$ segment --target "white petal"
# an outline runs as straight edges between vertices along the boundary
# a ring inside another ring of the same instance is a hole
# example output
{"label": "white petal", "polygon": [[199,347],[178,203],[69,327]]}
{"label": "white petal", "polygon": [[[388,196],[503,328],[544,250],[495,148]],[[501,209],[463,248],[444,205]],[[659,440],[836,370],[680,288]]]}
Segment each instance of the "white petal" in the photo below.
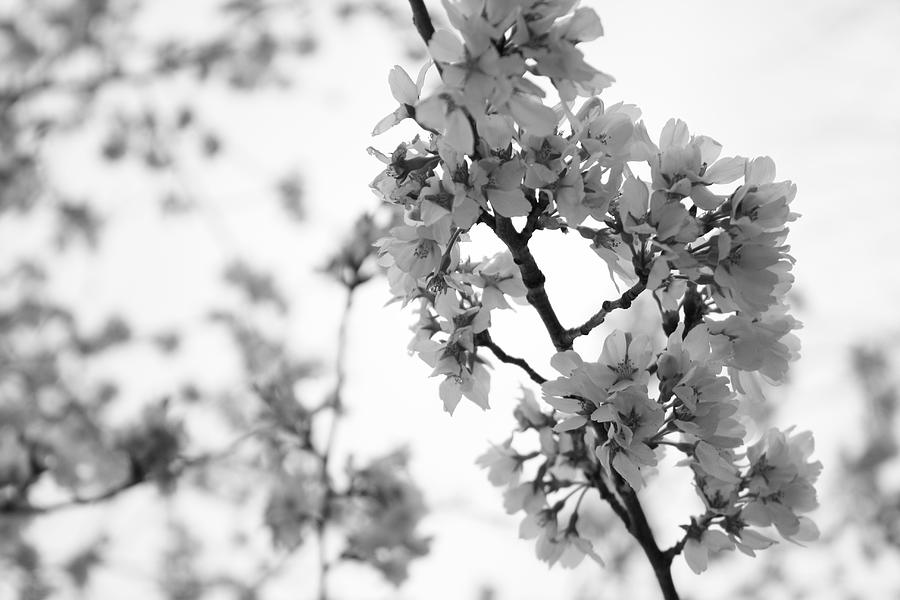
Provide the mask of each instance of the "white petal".
{"label": "white petal", "polygon": [[388,81],[392,94],[396,100],[402,104],[414,105],[418,101],[419,91],[409,75],[399,66],[395,65],[389,74]]}
{"label": "white petal", "polygon": [[510,113],[523,128],[531,134],[542,137],[552,135],[556,127],[558,117],[552,109],[529,97],[519,94],[513,94],[509,100],[509,107]]}
{"label": "white petal", "polygon": [[774,181],[776,173],[776,167],[772,158],[766,156],[759,157],[746,164],[745,181],[747,185],[754,184],[770,183]]}
{"label": "white petal", "polygon": [[727,157],[719,160],[709,167],[704,174],[703,180],[711,183],[724,184],[735,181],[744,175],[746,159],[742,157]]}
{"label": "white petal", "polygon": [[668,120],[661,133],[659,146],[660,150],[664,152],[671,147],[680,148],[685,146],[689,141],[690,134],[686,123],[678,119],[673,118]]}
{"label": "white petal", "polygon": [[580,367],[585,363],[578,353],[573,350],[568,351],[558,352],[552,356],[550,362],[551,366],[565,376],[569,376],[575,369]]}
{"label": "white petal", "polygon": [[575,415],[564,420],[558,423],[553,429],[555,432],[560,433],[574,430],[583,426],[588,420],[584,417],[579,415]]}
{"label": "white petal", "polygon": [[690,196],[693,203],[703,210],[710,211],[715,210],[728,198],[724,195],[717,195],[711,192],[707,186],[700,184],[692,185]]}
{"label": "white petal", "polygon": [[437,29],[428,44],[429,51],[433,59],[436,61],[448,63],[455,63],[463,61],[465,57],[464,43],[451,32],[445,29]]}
{"label": "white petal", "polygon": [[471,126],[463,111],[458,109],[451,112],[447,117],[446,132],[444,138],[451,147],[461,154],[471,155],[473,153],[474,141]]}
{"label": "white petal", "polygon": [[696,539],[691,538],[686,541],[683,551],[685,559],[689,567],[697,574],[699,574],[706,570],[708,563],[708,554],[707,549],[702,546]]}
{"label": "white petal", "polygon": [[382,134],[396,125],[409,116],[408,110],[405,105],[401,105],[393,112],[386,116],[377,123],[372,132],[373,136]]}
{"label": "white petal", "polygon": [[439,385],[439,395],[444,404],[445,411],[452,415],[460,401],[462,396],[462,392],[459,384],[454,377],[449,376]]}
{"label": "white petal", "polygon": [[707,530],[702,537],[702,541],[705,546],[711,550],[718,552],[724,550],[733,550],[734,544],[732,540],[727,535],[720,531],[716,530]]}
{"label": "white petal", "polygon": [[612,464],[613,468],[629,483],[633,490],[638,491],[643,487],[644,483],[643,479],[637,466],[624,453],[620,452],[613,457]]}

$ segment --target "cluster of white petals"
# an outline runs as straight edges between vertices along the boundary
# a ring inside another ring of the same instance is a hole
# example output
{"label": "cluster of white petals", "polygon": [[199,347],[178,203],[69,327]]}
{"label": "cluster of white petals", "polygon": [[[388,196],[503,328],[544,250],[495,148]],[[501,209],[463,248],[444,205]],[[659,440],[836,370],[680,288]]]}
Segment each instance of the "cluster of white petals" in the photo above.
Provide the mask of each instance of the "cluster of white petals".
{"label": "cluster of white petals", "polygon": [[[495,485],[506,487],[506,509],[525,512],[522,537],[536,538],[539,558],[571,566],[585,556],[597,557],[589,541],[579,535],[577,505],[565,525],[561,520],[570,492],[596,487],[603,481],[635,491],[646,485],[666,445],[681,451],[707,510],[685,526],[684,555],[695,572],[704,570],[709,552],[737,548],[749,554],[774,542],[755,528],[771,527],[788,540],[811,540],[817,531],[803,514],[816,507],[814,484],[821,465],[810,461],[812,436],[774,430],[749,447],[738,415],[741,399],[760,390],[762,381],[779,384],[798,355],[797,322],[789,313],[784,299],[793,282],[787,224],[798,216],[789,209],[797,189],[790,181],[777,181],[771,158],[721,157],[722,145],[706,135],[692,135],[684,121],[671,118],[654,141],[634,104],[607,105],[597,96],[613,79],[587,64],[577,44],[603,35],[599,17],[573,0],[442,0],[453,30],[437,30],[427,46],[440,82],[426,87],[427,64],[414,80],[397,66],[388,81],[399,107],[375,127],[378,134],[409,118],[425,131],[387,155],[370,148],[386,165],[371,185],[381,199],[398,207],[404,221],[376,244],[396,299],[420,304],[410,349],[435,370],[445,410],[452,412],[463,396],[482,408],[488,407],[489,373],[479,349],[490,345],[491,311],[510,308],[509,298],[543,309],[532,294],[543,293],[520,249],[509,244],[510,235],[525,244],[536,229],[578,233],[604,262],[599,271],[653,295],[661,311],[665,343],[619,330],[609,335],[597,360],[588,361],[572,349],[572,338],[554,338],[559,352],[550,360],[560,377],[542,384],[543,398],[554,410],[544,414],[529,394],[515,411],[521,430],[537,430],[541,450],[520,455],[510,441],[490,449],[479,461]],[[477,223],[491,228],[512,250],[479,260],[464,256],[461,247]],[[543,461],[532,478],[523,482],[524,464],[537,457]],[[522,231],[510,230],[515,217],[527,218]],[[608,308],[628,308],[633,296]],[[559,102],[544,102],[551,87]],[[635,175],[642,169],[651,174],[648,182]]]}

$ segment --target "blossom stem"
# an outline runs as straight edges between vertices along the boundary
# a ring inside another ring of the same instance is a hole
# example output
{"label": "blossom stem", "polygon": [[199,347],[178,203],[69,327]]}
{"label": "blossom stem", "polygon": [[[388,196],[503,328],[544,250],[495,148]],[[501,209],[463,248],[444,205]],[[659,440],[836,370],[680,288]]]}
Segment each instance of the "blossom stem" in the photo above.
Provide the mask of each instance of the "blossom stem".
{"label": "blossom stem", "polygon": [[[565,504],[572,496],[581,491],[583,496],[586,491],[590,488],[589,484],[585,483],[577,483],[575,487],[566,494],[558,503],[561,504]],[[578,505],[580,505],[581,500],[579,499],[574,510],[576,513],[578,509]]]}

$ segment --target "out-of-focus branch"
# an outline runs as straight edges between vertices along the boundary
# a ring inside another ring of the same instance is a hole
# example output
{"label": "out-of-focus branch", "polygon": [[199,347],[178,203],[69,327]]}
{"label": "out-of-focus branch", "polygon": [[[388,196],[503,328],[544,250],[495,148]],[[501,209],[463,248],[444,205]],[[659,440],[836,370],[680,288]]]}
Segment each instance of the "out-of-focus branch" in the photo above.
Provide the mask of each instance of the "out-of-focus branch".
{"label": "out-of-focus branch", "polygon": [[258,434],[261,429],[253,429],[236,438],[223,449],[219,451],[192,457],[185,457],[178,460],[172,467],[173,471],[146,472],[142,469],[132,467],[127,478],[104,491],[94,495],[84,496],[77,495],[65,500],[55,503],[43,505],[21,504],[12,504],[0,505],[0,515],[17,516],[36,516],[60,511],[71,508],[98,504],[115,499],[125,492],[137,487],[142,484],[151,482],[164,477],[178,476],[187,469],[206,465],[226,457],[235,451],[242,443]]}
{"label": "out-of-focus branch", "polygon": [[327,600],[328,596],[327,580],[332,564],[327,554],[326,541],[326,533],[332,499],[337,495],[328,471],[332,451],[335,441],[339,419],[343,413],[343,405],[342,394],[346,376],[347,329],[355,291],[358,286],[357,282],[346,284],[347,292],[345,304],[339,328],[336,362],[336,382],[331,396],[324,406],[332,410],[332,418],[328,435],[321,453],[321,470],[320,479],[324,492],[319,517],[316,521],[316,530],[319,565],[319,581],[318,596],[319,600]]}
{"label": "out-of-focus branch", "polygon": [[15,504],[0,506],[0,515],[15,516],[34,516],[52,513],[73,507],[97,504],[113,499],[124,492],[150,480],[150,476],[144,476],[134,473],[127,479],[103,492],[93,496],[76,496],[70,499],[53,504],[43,505],[33,505],[29,504],[19,505]]}

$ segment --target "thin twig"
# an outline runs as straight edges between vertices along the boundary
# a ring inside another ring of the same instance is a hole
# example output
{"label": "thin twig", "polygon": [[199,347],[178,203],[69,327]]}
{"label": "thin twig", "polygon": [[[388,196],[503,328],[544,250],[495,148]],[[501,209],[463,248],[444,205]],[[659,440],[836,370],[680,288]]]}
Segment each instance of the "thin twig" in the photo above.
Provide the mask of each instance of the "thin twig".
{"label": "thin twig", "polygon": [[511,356],[508,354],[493,341],[488,330],[486,330],[476,335],[475,341],[477,345],[489,348],[499,361],[518,366],[526,372],[532,381],[538,384],[542,384],[548,380],[536,372],[524,359]]}

